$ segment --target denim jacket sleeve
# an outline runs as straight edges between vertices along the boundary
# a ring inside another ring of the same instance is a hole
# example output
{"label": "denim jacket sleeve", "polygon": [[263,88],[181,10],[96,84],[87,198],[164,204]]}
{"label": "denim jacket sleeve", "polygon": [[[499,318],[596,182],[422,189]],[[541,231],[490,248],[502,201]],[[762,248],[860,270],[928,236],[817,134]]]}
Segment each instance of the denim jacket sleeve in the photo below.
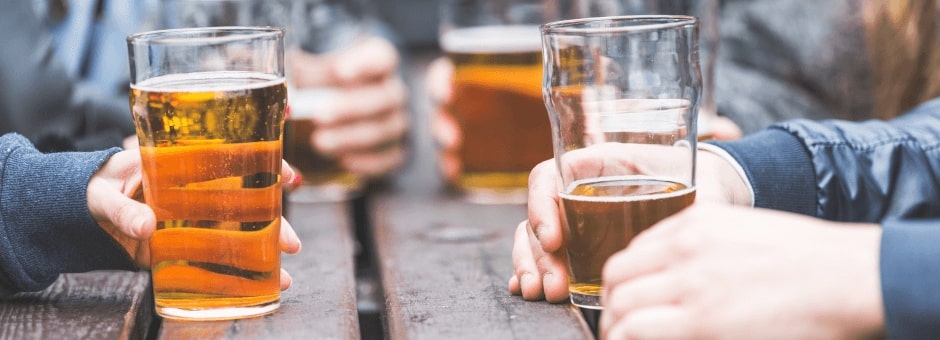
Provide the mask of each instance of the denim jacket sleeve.
{"label": "denim jacket sleeve", "polygon": [[940,238],[940,99],[934,99],[893,120],[859,122],[798,120],[779,124],[739,141],[717,144],[726,150],[742,165],[755,193],[755,206],[790,211],[837,221],[874,222],[883,226],[880,254],[881,285],[888,333],[891,338],[922,338],[940,333]]}
{"label": "denim jacket sleeve", "polygon": [[41,290],[54,282],[60,273],[82,272],[100,269],[119,269],[132,270],[134,266],[124,249],[99,227],[87,208],[86,190],[89,179],[108,158],[120,149],[114,148],[106,151],[77,153],[39,153],[24,136],[13,134],[0,135],[0,297],[18,292]]}

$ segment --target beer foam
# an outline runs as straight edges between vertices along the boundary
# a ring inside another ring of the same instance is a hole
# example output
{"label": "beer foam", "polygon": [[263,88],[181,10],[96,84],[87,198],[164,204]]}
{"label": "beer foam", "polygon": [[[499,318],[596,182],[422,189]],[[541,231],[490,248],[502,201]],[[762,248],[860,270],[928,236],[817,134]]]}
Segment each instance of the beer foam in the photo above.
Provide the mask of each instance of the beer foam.
{"label": "beer foam", "polygon": [[443,34],[440,41],[442,49],[447,52],[456,53],[504,53],[541,51],[541,37],[538,25],[509,25],[507,26],[484,26],[469,28],[463,28],[449,31]]}
{"label": "beer foam", "polygon": [[267,87],[285,83],[285,78],[265,73],[238,71],[215,71],[213,72],[199,72],[165,75],[151,78],[130,86],[134,89],[152,92],[203,92],[226,91],[237,91]]}

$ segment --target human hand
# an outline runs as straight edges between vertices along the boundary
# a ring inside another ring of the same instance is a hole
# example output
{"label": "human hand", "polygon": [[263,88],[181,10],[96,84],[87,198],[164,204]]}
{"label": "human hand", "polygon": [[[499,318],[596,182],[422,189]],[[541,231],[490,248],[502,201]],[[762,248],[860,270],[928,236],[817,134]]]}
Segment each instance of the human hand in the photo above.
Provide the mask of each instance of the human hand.
{"label": "human hand", "polygon": [[[546,300],[553,303],[564,302],[568,298],[567,277],[567,255],[565,251],[558,193],[563,189],[554,159],[537,164],[529,176],[528,219],[519,224],[515,233],[513,252],[514,272],[508,283],[510,293],[523,296],[526,300]],[[658,167],[671,165],[668,159],[676,157],[674,152],[683,152],[667,146],[606,143],[565,154],[573,161],[567,163],[572,172],[596,171],[618,169],[617,174],[629,173],[640,174],[649,173]],[[746,185],[733,168],[725,159],[708,152],[699,152],[697,159],[696,200],[700,202],[714,202],[750,205],[749,196]],[[596,165],[578,168],[578,164]],[[596,166],[598,160],[604,164],[601,168]]]}
{"label": "human hand", "polygon": [[565,251],[559,208],[560,200],[558,196],[561,186],[554,159],[540,162],[530,173],[528,188],[528,218],[518,224],[514,237],[514,244],[512,253],[514,270],[508,284],[510,293],[531,301],[544,299],[552,303],[566,302],[568,297],[567,258]]}
{"label": "human hand", "polygon": [[[87,199],[89,211],[98,224],[125,249],[139,268],[150,268],[150,256],[149,239],[156,228],[156,217],[152,209],[142,202],[142,174],[139,150],[127,150],[115,154],[90,178],[87,189]],[[281,251],[290,254],[297,254],[301,248],[301,242],[289,223],[282,218],[281,229],[279,240]],[[282,166],[282,182],[288,190],[299,185],[299,178],[285,162]],[[282,290],[289,287],[292,280],[289,274],[281,268],[280,285]]]}
{"label": "human hand", "polygon": [[289,53],[293,85],[299,89],[317,88],[326,90],[329,96],[323,96],[325,100],[291,108],[291,115],[298,119],[311,119],[317,125],[309,139],[312,147],[323,155],[338,159],[339,163],[350,172],[369,177],[377,177],[387,174],[401,165],[406,157],[404,139],[408,129],[408,114],[405,108],[407,101],[407,90],[398,72],[399,58],[397,50],[387,41],[378,37],[369,37],[358,40],[351,46],[340,51],[319,55],[296,50]]}
{"label": "human hand", "polygon": [[727,117],[723,116],[715,116],[709,118],[709,129],[711,137],[716,140],[722,140],[726,141],[731,140],[735,140],[741,138],[743,134],[740,128],[736,123]]}
{"label": "human hand", "polygon": [[126,150],[137,149],[139,148],[139,141],[136,135],[136,134],[132,135],[124,138],[122,142],[122,148]]}
{"label": "human hand", "polygon": [[453,64],[447,57],[439,57],[431,62],[428,67],[425,80],[425,88],[431,100],[432,109],[431,124],[431,133],[439,149],[439,169],[446,182],[453,183],[461,172],[461,164],[458,153],[462,141],[460,129],[456,121],[446,108],[452,97],[453,86],[452,79],[454,68]]}
{"label": "human hand", "polygon": [[882,331],[884,326],[880,287],[878,254],[881,232],[877,225],[838,223],[777,211],[698,203],[637,235],[626,249],[612,256],[606,263],[603,273],[605,289],[603,299],[604,311],[600,320],[601,337],[608,339],[631,339],[796,338],[834,339],[871,337]]}

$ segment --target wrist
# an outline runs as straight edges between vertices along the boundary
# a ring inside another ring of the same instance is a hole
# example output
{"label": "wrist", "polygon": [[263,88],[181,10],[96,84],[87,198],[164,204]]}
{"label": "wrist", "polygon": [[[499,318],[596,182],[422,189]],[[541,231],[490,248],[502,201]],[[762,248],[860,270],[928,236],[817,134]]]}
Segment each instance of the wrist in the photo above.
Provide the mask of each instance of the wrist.
{"label": "wrist", "polygon": [[840,242],[842,249],[851,258],[840,262],[844,264],[842,277],[849,278],[850,285],[843,286],[841,300],[834,301],[835,311],[841,313],[840,324],[844,326],[845,334],[841,334],[846,338],[863,339],[879,339],[885,337],[885,314],[881,289],[879,265],[879,250],[881,246],[882,229],[876,224],[843,224],[839,223],[835,228],[842,231],[851,231],[851,233],[840,232],[838,237],[834,238],[833,242]]}
{"label": "wrist", "polygon": [[717,146],[705,143],[698,143],[698,155],[696,179],[700,194],[724,203],[747,206],[754,206],[754,192],[741,165],[737,163],[733,157],[724,150]]}

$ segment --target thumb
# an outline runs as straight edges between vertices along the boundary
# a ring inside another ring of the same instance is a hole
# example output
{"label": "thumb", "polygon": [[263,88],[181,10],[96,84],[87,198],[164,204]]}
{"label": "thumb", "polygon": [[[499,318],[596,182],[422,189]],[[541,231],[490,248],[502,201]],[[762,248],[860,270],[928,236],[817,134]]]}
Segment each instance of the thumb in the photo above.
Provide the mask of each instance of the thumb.
{"label": "thumb", "polygon": [[103,204],[111,209],[105,209],[106,218],[110,222],[123,234],[134,239],[141,240],[146,240],[152,235],[156,227],[156,218],[152,209],[145,204],[122,195],[118,194],[108,196]]}

